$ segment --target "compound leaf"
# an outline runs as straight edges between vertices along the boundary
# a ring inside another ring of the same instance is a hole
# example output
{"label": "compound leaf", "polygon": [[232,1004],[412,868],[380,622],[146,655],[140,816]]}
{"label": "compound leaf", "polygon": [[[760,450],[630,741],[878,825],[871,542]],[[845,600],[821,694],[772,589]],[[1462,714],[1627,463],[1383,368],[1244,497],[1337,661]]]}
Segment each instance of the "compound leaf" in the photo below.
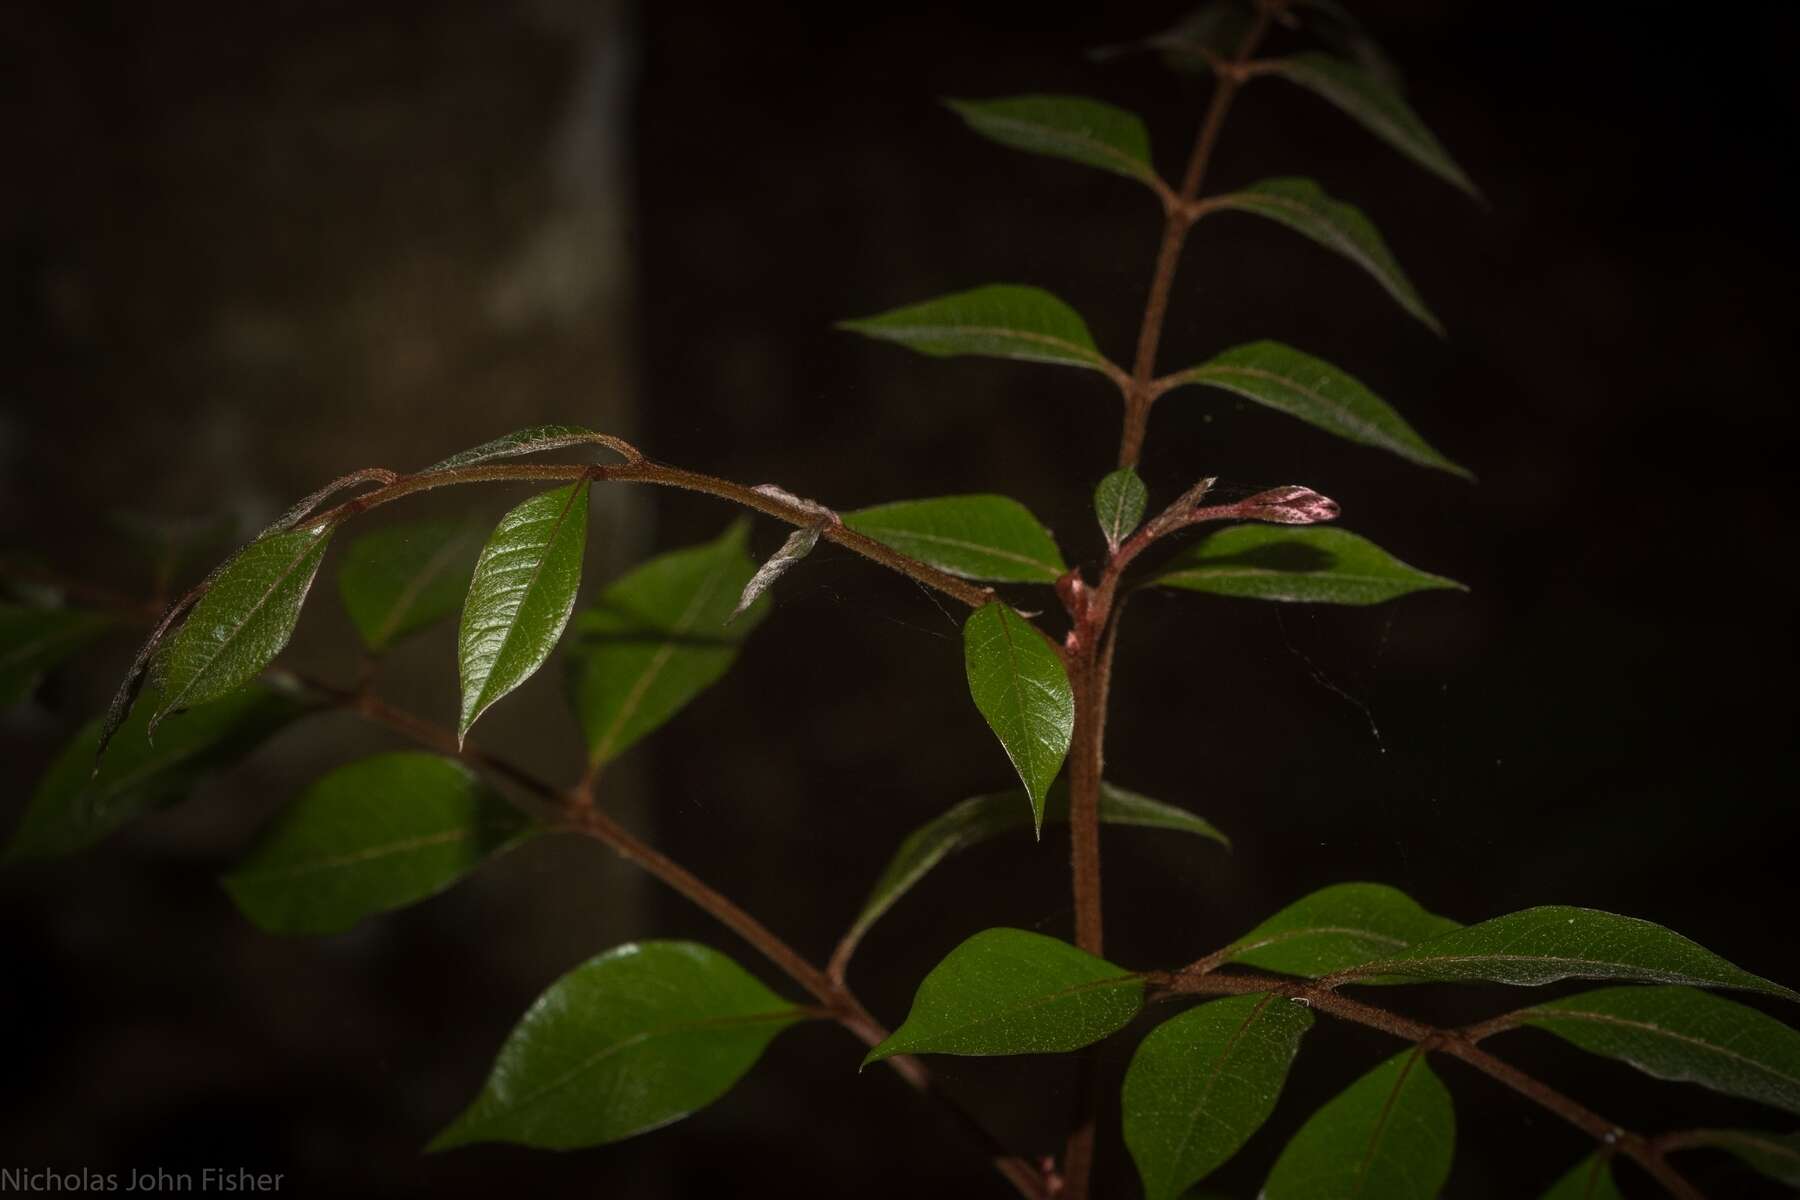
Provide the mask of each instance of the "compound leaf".
{"label": "compound leaf", "polygon": [[973,612],[964,625],[965,665],[973,700],[1017,770],[1030,798],[1036,828],[1041,828],[1044,798],[1067,753],[1073,732],[1075,698],[1061,658],[1034,626],[1001,602],[992,602]]}
{"label": "compound leaf", "polygon": [[1151,581],[1156,585],[1227,596],[1276,601],[1367,606],[1422,590],[1467,590],[1458,582],[1413,568],[1367,540],[1343,530],[1326,527],[1288,527],[1250,524],[1226,527],[1183,550]]}
{"label": "compound leaf", "polygon": [[844,526],[947,572],[969,579],[1003,582],[1053,583],[1068,570],[1050,533],[1018,502],[1000,495],[975,494],[888,503],[842,514]]}

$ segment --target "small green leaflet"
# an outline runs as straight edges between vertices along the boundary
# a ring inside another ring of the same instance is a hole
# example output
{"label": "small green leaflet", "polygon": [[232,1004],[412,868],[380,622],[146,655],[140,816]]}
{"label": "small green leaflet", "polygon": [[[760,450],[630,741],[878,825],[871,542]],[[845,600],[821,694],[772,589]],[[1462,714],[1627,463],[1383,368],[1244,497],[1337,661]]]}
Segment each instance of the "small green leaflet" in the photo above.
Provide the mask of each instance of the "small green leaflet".
{"label": "small green leaflet", "polygon": [[1344,883],[1324,888],[1282,909],[1209,959],[1215,963],[1234,962],[1270,971],[1310,978],[1341,972],[1406,949],[1460,927],[1455,921],[1427,912],[1410,897],[1387,885],[1371,883]]}
{"label": "small green leaflet", "polygon": [[1092,1044],[1123,1027],[1142,1008],[1144,988],[1143,978],[1054,938],[1017,929],[990,929],[970,937],[941,961],[921,982],[905,1022],[865,1057],[864,1066],[898,1054],[938,1053],[979,1056],[1066,1052]]}
{"label": "small green leaflet", "polygon": [[1647,921],[1570,906],[1544,906],[1518,912],[1446,933],[1402,952],[1340,973],[1345,982],[1359,982],[1366,975],[1395,975],[1418,981],[1492,982],[1533,987],[1569,978],[1613,979],[1743,989],[1800,1001],[1800,994],[1744,971],[1676,933]]}
{"label": "small green leaflet", "polygon": [[169,714],[224,697],[255,678],[288,643],[335,527],[327,523],[267,535],[248,545],[214,575],[210,587],[150,660],[150,673],[158,694],[146,727],[151,736]]}
{"label": "small green leaflet", "polygon": [[1704,1130],[1684,1135],[1684,1146],[1707,1146],[1727,1151],[1761,1174],[1792,1187],[1800,1188],[1800,1132],[1783,1135],[1760,1131],[1722,1130]]}
{"label": "small green leaflet", "polygon": [[527,428],[493,440],[451,456],[426,468],[422,474],[471,466],[501,458],[515,457],[578,445],[601,444],[621,453],[623,444],[616,439],[582,427],[558,424],[551,424]]}
{"label": "small green leaflet", "polygon": [[338,572],[339,593],[358,632],[370,651],[381,652],[400,639],[455,615],[464,599],[480,545],[478,530],[462,522],[425,521],[392,526],[366,534],[350,543]]}
{"label": "small green leaflet", "polygon": [[1076,96],[1028,95],[982,101],[946,100],[946,104],[961,116],[973,130],[995,141],[1020,150],[1070,160],[1154,185],[1159,182],[1152,160],[1148,134],[1140,118],[1126,109]]}
{"label": "small green leaflet", "polygon": [[5,855],[7,861],[52,858],[84,850],[142,815],[185,797],[203,773],[238,761],[307,710],[295,697],[258,682],[221,699],[173,716],[162,725],[153,745],[147,736],[148,708],[141,705],[117,730],[105,757],[95,766],[103,719],[90,720],[61,751],[40,780]]}
{"label": "small green leaflet", "polygon": [[1324,53],[1311,52],[1270,60],[1261,68],[1320,95],[1425,169],[1478,199],[1481,195],[1418,116],[1395,91],[1374,72]]}
{"label": "small green leaflet", "polygon": [[1585,992],[1514,1013],[1516,1023],[1544,1030],[1592,1053],[1623,1061],[1656,1078],[1696,1083],[1715,1091],[1763,1103],[1800,1115],[1800,1033],[1755,1009],[1705,992],[1681,986],[1628,986]]}
{"label": "small green leaflet", "polygon": [[1597,1153],[1585,1158],[1563,1176],[1539,1200],[1623,1200],[1613,1177],[1608,1159]]}
{"label": "small green leaflet", "polygon": [[422,900],[449,887],[486,858],[514,844],[526,831],[527,821],[459,762],[427,753],[407,752],[379,755],[341,767],[316,782],[277,818],[242,864],[222,881],[239,908],[260,927],[274,933],[325,934],[348,930],[365,917]]}
{"label": "small green leaflet", "polygon": [[1360,606],[1377,604],[1418,591],[1443,589],[1468,590],[1458,582],[1413,568],[1358,535],[1330,527],[1288,527],[1248,524],[1227,527],[1180,551],[1152,581],[1155,585],[1227,596],[1285,602],[1320,603]]}
{"label": "small green leaflet", "polygon": [[28,700],[43,674],[113,627],[116,621],[104,614],[75,610],[0,604],[0,710]]}
{"label": "small green leaflet", "polygon": [[1394,410],[1355,379],[1329,363],[1272,340],[1232,348],[1201,365],[1170,376],[1171,386],[1197,384],[1221,389],[1296,418],[1355,443],[1389,451],[1409,461],[1473,480],[1473,474],[1441,455],[1415,432]]}
{"label": "small green leaflet", "polygon": [[486,709],[534,674],[548,657],[569,620],[580,584],[588,517],[588,484],[585,480],[529,499],[504,516],[480,554],[465,603],[459,630],[459,665],[462,694],[459,741]]}
{"label": "small green leaflet", "polygon": [[567,651],[569,694],[593,765],[610,761],[663,724],[725,673],[737,657],[741,643],[767,614],[767,602],[757,602],[733,621],[733,608],[757,568],[748,553],[748,523],[739,520],[713,542],[659,555],[614,583],[575,619]]}
{"label": "small green leaflet", "polygon": [[1098,350],[1082,317],[1061,300],[1043,289],[1021,285],[988,285],[864,318],[839,322],[836,328],[902,344],[917,352],[936,357],[971,355],[1008,358],[1105,370],[1111,366]]}
{"label": "small green leaflet", "polygon": [[1207,1002],[1161,1024],[1143,1039],[1132,1058],[1121,1091],[1124,1138],[1144,1184],[1147,1200],[1174,1200],[1229,1159],[1267,1119],[1278,1098],[1301,1039],[1314,1020],[1308,1007],[1271,995],[1248,995]]}
{"label": "small green leaflet", "polygon": [[1405,310],[1442,337],[1444,328],[1427,308],[1374,225],[1356,207],[1333,200],[1315,182],[1304,178],[1280,178],[1262,181],[1242,191],[1220,195],[1207,201],[1207,206],[1254,213],[1284,225],[1351,260],[1374,277]]}
{"label": "small green leaflet", "polygon": [[504,1142],[545,1149],[573,1149],[613,1142],[663,1126],[719,1099],[752,1066],[775,1035],[808,1015],[779,997],[726,956],[691,942],[652,941],[624,945],[588,961],[553,984],[531,1007],[506,1040],[482,1093],[428,1148],[439,1150],[480,1142]]}
{"label": "small green leaflet", "polygon": [[1142,519],[1148,500],[1147,490],[1141,479],[1131,467],[1124,467],[1105,476],[1096,487],[1094,502],[1096,517],[1109,547],[1114,550],[1137,528]]}
{"label": "small green leaflet", "polygon": [[1043,800],[1067,753],[1073,732],[1074,696],[1061,658],[1035,627],[1001,602],[992,602],[973,612],[964,625],[965,666],[972,696],[979,711],[998,738],[1024,784],[1031,801],[1035,826],[1041,829]]}
{"label": "small green leaflet", "polygon": [[1385,1200],[1436,1200],[1449,1176],[1454,1155],[1455,1121],[1449,1093],[1431,1070],[1422,1049],[1415,1047],[1390,1058],[1317,1111],[1284,1148],[1261,1192],[1259,1200],[1341,1200],[1351,1197]]}
{"label": "small green leaflet", "polygon": [[947,572],[969,579],[999,582],[1053,583],[1068,570],[1050,533],[1018,502],[1000,495],[977,494],[888,503],[842,514],[844,526]]}
{"label": "small green leaflet", "polygon": [[[839,955],[846,958],[870,927],[933,868],[951,854],[1000,835],[1032,826],[1030,799],[1018,789],[968,798],[908,835],[893,854],[840,946]],[[1229,848],[1229,840],[1210,823],[1184,809],[1102,783],[1098,815],[1103,823],[1164,829],[1207,837]],[[1067,821],[1069,806],[1067,785],[1059,781],[1048,794],[1044,815],[1048,821]]]}

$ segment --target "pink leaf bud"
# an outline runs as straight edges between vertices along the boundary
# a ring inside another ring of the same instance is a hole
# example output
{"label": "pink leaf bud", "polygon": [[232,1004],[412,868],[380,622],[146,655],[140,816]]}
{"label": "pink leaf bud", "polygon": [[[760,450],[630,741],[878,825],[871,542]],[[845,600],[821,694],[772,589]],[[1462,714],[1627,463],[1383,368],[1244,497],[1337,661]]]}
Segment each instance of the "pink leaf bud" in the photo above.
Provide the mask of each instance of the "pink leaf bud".
{"label": "pink leaf bud", "polygon": [[1240,515],[1254,519],[1283,524],[1304,525],[1333,520],[1339,516],[1340,510],[1336,502],[1306,487],[1295,485],[1289,485],[1262,492],[1247,498],[1236,505]]}

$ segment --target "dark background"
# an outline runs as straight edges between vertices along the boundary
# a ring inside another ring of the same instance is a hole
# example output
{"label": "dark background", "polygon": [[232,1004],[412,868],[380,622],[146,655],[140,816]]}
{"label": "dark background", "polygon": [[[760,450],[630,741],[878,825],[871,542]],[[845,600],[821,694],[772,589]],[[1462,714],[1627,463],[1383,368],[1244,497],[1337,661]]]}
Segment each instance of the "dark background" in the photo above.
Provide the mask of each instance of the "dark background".
{"label": "dark background", "polygon": [[[257,518],[352,466],[413,467],[512,427],[558,419],[623,431],[660,458],[852,507],[902,497],[993,489],[1021,499],[1092,565],[1091,486],[1113,460],[1118,403],[1099,377],[1021,363],[929,360],[831,331],[830,322],[990,281],[1043,285],[1079,308],[1110,355],[1128,359],[1159,230],[1155,201],[1128,180],[998,148],[968,133],[936,97],[1083,92],[1144,113],[1164,174],[1178,174],[1206,88],[1138,56],[1096,65],[1084,51],[1166,27],[1180,3],[1053,14],[1037,6],[913,6],[891,14],[717,5],[82,5],[37,1],[0,17],[13,179],[0,203],[6,271],[0,462],[6,544],[78,576],[129,587],[133,570],[106,518],[116,508]],[[1474,488],[1207,392],[1175,392],[1157,407],[1142,472],[1159,502],[1208,473],[1245,485],[1306,482],[1342,502],[1345,526],[1473,588],[1349,611],[1146,594],[1122,636],[1108,777],[1213,819],[1235,850],[1142,831],[1107,831],[1109,957],[1137,967],[1185,963],[1314,887],[1376,878],[1466,922],[1538,903],[1585,904],[1667,923],[1754,972],[1795,982],[1788,501],[1792,239],[1783,177],[1796,107],[1786,64],[1800,26],[1792,6],[1472,5],[1373,0],[1355,6],[1407,74],[1408,96],[1486,194],[1485,210],[1413,166],[1316,98],[1275,80],[1247,89],[1225,130],[1209,188],[1304,173],[1370,214],[1450,333],[1437,341],[1352,266],[1276,226],[1229,213],[1197,227],[1179,275],[1161,363],[1168,370],[1260,336],[1285,340],[1348,368],[1482,479]],[[463,1106],[528,1000],[585,956],[635,936],[699,937],[762,972],[754,953],[602,851],[537,843],[434,902],[314,944],[257,935],[213,884],[276,804],[330,765],[387,742],[332,719],[304,729],[91,855],[0,876],[0,1019],[15,1036],[0,1100],[0,1165],[283,1170],[290,1194],[825,1195],[1001,1194],[953,1132],[828,1026],[787,1033],[728,1099],[676,1127],[616,1147],[562,1156],[486,1147],[421,1160],[415,1149]],[[790,575],[735,672],[609,775],[609,804],[808,953],[823,958],[898,838],[961,797],[1005,785],[1006,765],[966,699],[955,614],[911,585],[826,546]],[[972,930],[1002,923],[1067,935],[1066,838],[982,846],[943,866],[870,935],[851,977],[876,1013],[897,1022],[920,975]],[[1532,1196],[1588,1149],[1579,1134],[1452,1063],[1463,1145],[1448,1196]],[[1582,1058],[1524,1032],[1505,1049],[1622,1124],[1783,1126],[1768,1113]],[[1071,1106],[1069,1060],[942,1060],[945,1084],[1030,1153],[1051,1153]],[[1320,1024],[1271,1124],[1217,1179],[1225,1194],[1252,1195],[1284,1132],[1392,1048],[1370,1033]],[[131,647],[110,646],[3,721],[10,815],[54,749],[102,700]],[[728,514],[699,498],[641,494],[600,499],[589,587],[650,550],[712,537]],[[551,670],[485,721],[482,737],[561,779],[578,760]],[[439,716],[453,711],[448,630],[399,656],[394,697]],[[321,671],[349,670],[348,626],[322,583],[293,653]],[[1391,993],[1408,1010],[1447,1020],[1501,1011],[1518,992]],[[1714,1195],[1760,1195],[1729,1162],[1699,1154],[1690,1166]],[[1101,1151],[1107,1195],[1133,1195],[1130,1163],[1115,1139]],[[497,516],[516,494],[453,498]],[[1103,1048],[1115,1079],[1133,1042]]]}

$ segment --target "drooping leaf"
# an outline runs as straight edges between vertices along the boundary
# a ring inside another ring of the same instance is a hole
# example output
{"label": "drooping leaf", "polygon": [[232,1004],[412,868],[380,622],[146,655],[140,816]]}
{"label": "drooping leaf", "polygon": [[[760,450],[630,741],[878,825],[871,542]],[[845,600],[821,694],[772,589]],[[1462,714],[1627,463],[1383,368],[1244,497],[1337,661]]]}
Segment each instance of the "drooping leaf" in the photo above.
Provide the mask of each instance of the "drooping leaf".
{"label": "drooping leaf", "polygon": [[1316,977],[1341,972],[1407,949],[1460,927],[1454,921],[1428,912],[1409,896],[1387,885],[1372,883],[1347,883],[1325,887],[1286,907],[1213,956],[1218,962],[1232,962],[1290,975]]}
{"label": "drooping leaf", "polygon": [[1052,583],[1068,570],[1051,535],[1023,505],[1002,495],[976,494],[889,503],[845,513],[842,518],[844,525],[888,546],[954,575],[982,581]]}
{"label": "drooping leaf", "polygon": [[1684,1135],[1684,1145],[1711,1147],[1727,1151],[1758,1172],[1775,1181],[1800,1189],[1800,1133],[1782,1135],[1762,1131],[1704,1130]]}
{"label": "drooping leaf", "polygon": [[339,594],[364,643],[371,651],[381,652],[400,639],[454,616],[464,599],[480,545],[478,530],[463,522],[425,521],[392,526],[363,535],[350,543],[338,573]]}
{"label": "drooping leaf", "polygon": [[170,714],[224,697],[255,678],[288,643],[335,527],[327,523],[267,535],[248,545],[214,575],[210,587],[153,656],[148,669],[158,693],[146,727],[153,737],[159,724]]}
{"label": "drooping leaf", "polygon": [[747,610],[785,573],[812,552],[820,538],[821,526],[808,525],[797,528],[784,540],[783,545],[760,566],[743,588],[736,604],[727,620],[733,620]]}
{"label": "drooping leaf", "polygon": [[740,520],[713,542],[657,556],[610,586],[576,618],[567,652],[569,693],[593,764],[608,762],[667,721],[726,672],[738,654],[742,642],[767,613],[767,602],[754,603],[743,616],[731,621],[734,605],[757,568],[747,553],[748,525]]}
{"label": "drooping leaf", "polygon": [[624,945],[586,962],[554,983],[531,1007],[503,1045],[485,1088],[469,1108],[431,1142],[431,1151],[484,1142],[505,1142],[546,1149],[573,1149],[617,1141],[667,1124],[719,1099],[753,1065],[776,1033],[807,1017],[722,954],[691,942],[652,941]]}
{"label": "drooping leaf", "polygon": [[1332,199],[1313,181],[1302,178],[1280,178],[1262,181],[1243,190],[1214,197],[1207,202],[1211,206],[1253,213],[1271,219],[1346,257],[1369,273],[1405,310],[1441,336],[1444,332],[1437,318],[1427,308],[1374,225],[1358,208]]}
{"label": "drooping leaf", "polygon": [[515,457],[578,445],[599,444],[615,448],[623,444],[610,437],[582,427],[559,424],[549,424],[523,429],[453,455],[426,468],[424,473],[467,467],[502,458]]}
{"label": "drooping leaf", "polygon": [[1388,1059],[1317,1111],[1284,1148],[1260,1194],[1261,1200],[1376,1200],[1436,1200],[1448,1177],[1454,1156],[1455,1120],[1449,1093],[1431,1070],[1422,1049],[1415,1047]]}
{"label": "drooping leaf", "polygon": [[951,100],[946,101],[975,131],[995,141],[1028,152],[1062,158],[1155,185],[1158,178],[1152,159],[1148,133],[1138,115],[1115,106],[1081,97],[1054,95],[1028,95],[981,101]]}
{"label": "drooping leaf", "polygon": [[1374,72],[1325,53],[1310,52],[1271,60],[1264,69],[1320,95],[1425,169],[1479,199],[1481,195],[1418,116],[1389,84]]}
{"label": "drooping leaf", "polygon": [[1109,547],[1115,550],[1139,526],[1148,501],[1147,489],[1133,468],[1125,467],[1108,474],[1097,485],[1094,502],[1096,516]]}
{"label": "drooping leaf", "polygon": [[1675,932],[1643,920],[1571,906],[1540,906],[1445,933],[1406,950],[1342,973],[1349,982],[1368,975],[1392,974],[1420,981],[1492,982],[1533,987],[1569,978],[1609,979],[1741,989],[1800,1000],[1800,994],[1744,971]]}
{"label": "drooping leaf", "polygon": [[1035,825],[1041,829],[1044,796],[1066,757],[1073,730],[1075,700],[1062,659],[1035,627],[1001,602],[992,602],[973,612],[964,625],[965,664],[972,698],[1016,769],[1030,798]]}
{"label": "drooping leaf", "polygon": [[1105,370],[1107,365],[1081,316],[1050,292],[1024,285],[989,285],[897,309],[870,317],[839,322],[837,328],[899,343],[922,354],[937,357],[972,355],[1008,358]]}
{"label": "drooping leaf", "polygon": [[1471,473],[1445,458],[1427,443],[1394,410],[1355,379],[1329,363],[1274,341],[1263,341],[1230,349],[1201,365],[1171,376],[1176,385],[1195,384],[1219,388],[1294,417],[1353,442],[1386,450],[1410,461],[1473,480]]}
{"label": "drooping leaf", "polygon": [[459,629],[459,666],[462,696],[458,733],[460,739],[487,708],[521,684],[542,666],[566,627],[579,589],[586,539],[589,485],[584,481],[532,497],[505,515],[482,550],[466,598]]}
{"label": "drooping leaf", "polygon": [[90,720],[62,750],[37,785],[20,826],[5,853],[8,860],[44,859],[80,852],[148,812],[185,797],[202,774],[240,759],[307,710],[294,696],[260,682],[224,698],[171,717],[160,728],[153,745],[147,735],[149,709],[141,705],[118,730],[106,755],[94,766],[103,720]]}
{"label": "drooping leaf", "polygon": [[[843,943],[853,946],[914,885],[949,855],[1010,831],[1032,828],[1030,799],[1024,792],[1018,789],[968,798],[905,837],[875,884]],[[1206,837],[1229,848],[1229,840],[1209,822],[1183,809],[1105,783],[1101,784],[1099,817],[1108,824],[1166,829]],[[1044,819],[1054,822],[1068,820],[1069,800],[1066,783],[1058,781],[1051,789],[1045,804]]]}
{"label": "drooping leaf", "polygon": [[1087,1046],[1122,1028],[1142,1008],[1144,988],[1143,978],[1054,938],[1020,929],[988,929],[967,939],[940,962],[921,982],[905,1022],[865,1057],[865,1065],[899,1054],[937,1053],[978,1056],[1065,1052]]}
{"label": "drooping leaf", "polygon": [[0,604],[0,710],[27,701],[44,674],[114,626],[114,619],[104,614],[77,610]]}
{"label": "drooping leaf", "polygon": [[1223,528],[1179,552],[1153,580],[1156,585],[1227,596],[1277,601],[1367,606],[1422,590],[1467,589],[1457,582],[1413,568],[1367,540],[1342,530],[1326,527],[1295,528],[1248,524]]}
{"label": "drooping leaf", "polygon": [[1124,1138],[1144,1184],[1147,1200],[1173,1200],[1227,1161],[1267,1119],[1279,1095],[1302,1037],[1314,1018],[1307,1007],[1270,995],[1248,995],[1210,1001],[1162,1023],[1143,1040],[1132,1058],[1122,1088]]}
{"label": "drooping leaf", "polygon": [[222,880],[238,907],[261,928],[275,933],[324,934],[347,930],[365,917],[422,900],[444,890],[489,857],[519,840],[528,823],[515,809],[459,762],[431,754],[409,752],[379,755],[341,767],[316,782],[277,818],[242,864]]}
{"label": "drooping leaf", "polygon": [[1516,1015],[1519,1023],[1548,1031],[1591,1053],[1621,1060],[1657,1078],[1692,1082],[1716,1091],[1800,1113],[1800,1033],[1753,1008],[1692,988],[1676,986],[1627,986],[1590,991],[1529,1008]]}
{"label": "drooping leaf", "polygon": [[1614,1180],[1609,1159],[1597,1153],[1581,1160],[1544,1193],[1540,1200],[1623,1200]]}

